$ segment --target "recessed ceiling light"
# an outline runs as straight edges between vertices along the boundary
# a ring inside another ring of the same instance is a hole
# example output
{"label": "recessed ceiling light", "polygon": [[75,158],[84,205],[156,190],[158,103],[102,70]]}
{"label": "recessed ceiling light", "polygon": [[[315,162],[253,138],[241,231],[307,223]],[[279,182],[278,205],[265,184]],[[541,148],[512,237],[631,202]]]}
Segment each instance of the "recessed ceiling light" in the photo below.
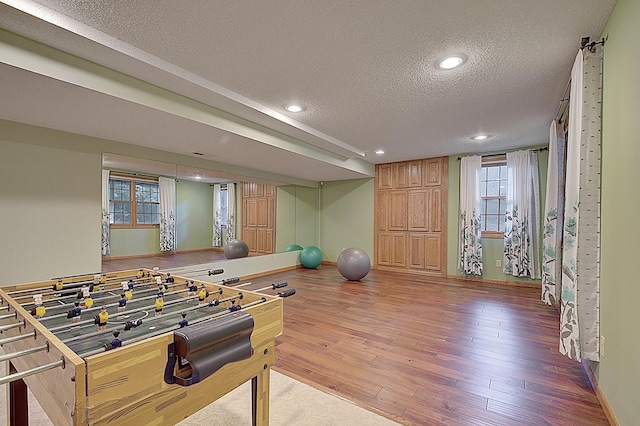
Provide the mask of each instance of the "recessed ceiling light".
{"label": "recessed ceiling light", "polygon": [[471,138],[472,139],[478,141],[480,141],[488,139],[491,136],[487,135],[478,135]]}
{"label": "recessed ceiling light", "polygon": [[384,150],[380,149],[379,149],[375,151],[375,154],[381,155],[385,153]]}
{"label": "recessed ceiling light", "polygon": [[286,108],[287,111],[296,113],[302,111],[302,107],[301,107],[298,105],[288,105]]}
{"label": "recessed ceiling light", "polygon": [[465,60],[464,56],[458,55],[454,55],[456,56],[451,56],[444,59],[439,62],[438,67],[441,69],[452,69],[457,67],[461,65]]}

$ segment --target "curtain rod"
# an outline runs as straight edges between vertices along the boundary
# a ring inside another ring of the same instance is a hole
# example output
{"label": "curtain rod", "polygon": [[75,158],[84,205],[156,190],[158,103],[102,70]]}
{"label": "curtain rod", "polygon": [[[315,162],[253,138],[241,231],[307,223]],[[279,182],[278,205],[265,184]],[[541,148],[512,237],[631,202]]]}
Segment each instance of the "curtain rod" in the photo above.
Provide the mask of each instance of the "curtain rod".
{"label": "curtain rod", "polygon": [[[499,154],[483,155],[482,158],[485,158],[499,156],[503,156],[507,154],[508,153],[497,153]],[[529,151],[536,152],[547,151],[548,149],[548,147],[542,147],[540,148],[532,149]],[[458,161],[462,159],[462,157],[457,157],[457,159]]]}
{"label": "curtain rod", "polygon": [[[589,43],[591,37],[582,37],[580,50],[587,48],[590,52],[595,53],[595,46],[600,45],[604,46],[605,42],[604,38],[597,42],[593,42]],[[571,82],[570,78],[563,93],[563,96],[559,103],[555,118],[556,121],[562,114],[560,114],[562,106],[564,102],[568,102],[571,98],[567,94],[570,88]],[[564,113],[564,110],[561,112]]]}

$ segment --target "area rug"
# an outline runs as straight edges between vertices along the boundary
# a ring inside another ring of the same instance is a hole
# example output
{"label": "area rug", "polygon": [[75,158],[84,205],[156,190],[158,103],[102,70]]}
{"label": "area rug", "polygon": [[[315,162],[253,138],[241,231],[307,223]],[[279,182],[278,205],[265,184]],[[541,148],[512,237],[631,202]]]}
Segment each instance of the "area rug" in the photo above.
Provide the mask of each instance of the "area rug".
{"label": "area rug", "polygon": [[[270,404],[270,426],[330,426],[339,425],[396,426],[400,424],[364,409],[349,401],[324,392],[272,370],[271,375]],[[251,425],[250,382],[248,382],[193,415],[178,423],[179,426],[234,426]],[[29,424],[41,426],[52,424],[33,396],[29,392]],[[6,425],[6,402],[0,404],[0,425]],[[7,386],[0,386],[0,401],[6,401],[5,394]],[[0,363],[0,375],[4,376],[4,363]]]}

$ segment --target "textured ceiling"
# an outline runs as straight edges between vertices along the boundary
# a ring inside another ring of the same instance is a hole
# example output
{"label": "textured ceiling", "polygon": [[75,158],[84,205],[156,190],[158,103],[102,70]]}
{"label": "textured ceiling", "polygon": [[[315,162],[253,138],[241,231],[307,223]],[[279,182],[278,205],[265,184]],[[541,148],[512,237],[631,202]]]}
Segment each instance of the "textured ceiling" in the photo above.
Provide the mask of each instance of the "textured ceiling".
{"label": "textured ceiling", "polygon": [[[1,54],[0,79],[4,92],[0,104],[0,118],[135,144],[183,154],[204,153],[205,159],[313,181],[344,179],[371,176],[372,164],[445,155],[492,151],[547,144],[549,127],[565,89],[581,37],[599,38],[616,0],[472,0],[253,1],[249,0],[184,2],[149,0],[23,1],[13,0],[0,3],[0,28],[93,62],[90,66],[70,56],[61,60],[66,68],[60,72],[40,60],[36,65]],[[445,71],[434,67],[438,60],[450,53],[462,53],[469,59],[461,68]],[[113,82],[141,90],[140,96],[120,93]],[[474,142],[469,138],[481,132],[493,135],[485,143]],[[296,115],[283,108],[294,101],[305,109]],[[4,46],[15,46],[10,33],[3,33]],[[68,71],[78,68],[89,71],[89,77]],[[33,47],[38,55],[47,57],[50,51]],[[385,149],[383,157],[374,154],[375,149]],[[140,89],[139,80],[152,84]]]}

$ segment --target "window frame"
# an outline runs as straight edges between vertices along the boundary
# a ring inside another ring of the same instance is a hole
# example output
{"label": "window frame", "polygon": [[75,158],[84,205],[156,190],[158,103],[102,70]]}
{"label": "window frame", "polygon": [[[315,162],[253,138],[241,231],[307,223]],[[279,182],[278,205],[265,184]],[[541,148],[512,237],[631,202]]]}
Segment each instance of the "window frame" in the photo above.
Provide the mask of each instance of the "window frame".
{"label": "window frame", "polygon": [[[128,201],[131,205],[131,212],[132,224],[119,224],[111,223],[111,216],[112,212],[110,210],[110,221],[109,225],[111,229],[159,229],[160,225],[159,223],[155,224],[137,224],[137,211],[136,207],[138,203],[136,199],[136,183],[152,183],[159,184],[158,178],[148,177],[114,173],[110,173],[109,180],[129,181],[130,187],[130,200]],[[121,200],[112,200],[110,195],[109,197],[109,202],[119,201]],[[159,203],[143,203],[146,204],[160,204]],[[159,220],[159,212],[158,214],[158,222]]]}
{"label": "window frame", "polygon": [[[486,168],[496,166],[506,166],[506,154],[500,154],[502,155],[486,156],[482,158],[482,168]],[[500,239],[504,238],[504,231],[500,231],[486,230],[482,229],[481,234],[482,238],[495,239]],[[503,196],[495,196],[489,197],[480,195],[483,210],[481,214],[483,218],[486,212],[485,207],[485,200],[489,198],[494,199],[504,200],[504,204],[506,209],[506,194]],[[498,217],[500,217],[500,208],[498,211]],[[485,224],[483,220],[482,227],[484,229]],[[506,175],[504,180],[506,181]],[[482,188],[481,193],[482,195]]]}

